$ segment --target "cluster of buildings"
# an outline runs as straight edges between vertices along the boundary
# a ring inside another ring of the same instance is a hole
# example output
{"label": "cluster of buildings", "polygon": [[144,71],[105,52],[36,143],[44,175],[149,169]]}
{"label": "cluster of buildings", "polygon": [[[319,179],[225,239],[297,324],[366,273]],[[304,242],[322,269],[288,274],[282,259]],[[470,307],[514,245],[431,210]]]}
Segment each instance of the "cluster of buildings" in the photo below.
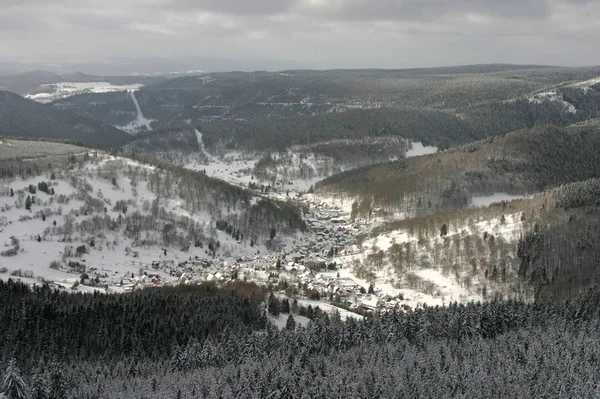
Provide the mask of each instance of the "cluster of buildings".
{"label": "cluster of buildings", "polygon": [[364,314],[389,309],[409,309],[400,299],[368,292],[365,287],[348,277],[340,277],[339,269],[345,266],[334,263],[337,255],[349,253],[354,243],[354,232],[361,227],[350,224],[348,213],[330,204],[313,200],[306,200],[299,204],[308,209],[305,215],[305,222],[314,234],[307,236],[294,245],[292,249],[281,253],[266,253],[250,257],[230,258],[220,258],[208,260],[197,257],[182,261],[176,264],[172,261],[152,262],[153,269],[169,270],[169,279],[162,279],[157,275],[144,275],[125,279],[122,286],[125,291],[141,287],[183,284],[198,284],[204,282],[224,282],[236,280],[252,281],[262,285],[271,284],[275,286],[286,283],[298,290],[299,294],[311,299],[318,298],[325,300],[331,299],[347,308]]}

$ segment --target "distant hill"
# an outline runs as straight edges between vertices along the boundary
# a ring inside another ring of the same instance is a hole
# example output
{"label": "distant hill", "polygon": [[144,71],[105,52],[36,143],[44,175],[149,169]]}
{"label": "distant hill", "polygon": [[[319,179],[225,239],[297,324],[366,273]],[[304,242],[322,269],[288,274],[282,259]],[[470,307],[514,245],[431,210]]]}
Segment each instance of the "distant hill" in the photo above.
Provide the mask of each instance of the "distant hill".
{"label": "distant hill", "polygon": [[10,92],[0,91],[0,136],[31,138],[41,138],[64,139],[76,142],[80,142],[98,148],[107,148],[120,147],[130,141],[130,136],[122,131],[106,124],[69,112],[58,110],[51,106],[37,103]]}
{"label": "distant hill", "polygon": [[[380,135],[382,131],[409,139],[427,142],[444,148],[541,124],[566,125],[599,116],[597,90],[593,81],[600,76],[600,67],[571,68],[546,66],[497,65],[474,65],[470,66],[397,70],[293,70],[277,72],[228,72],[179,77],[146,84],[135,94],[145,117],[153,120],[153,129],[169,131],[192,125],[201,127],[207,141],[207,147],[224,146],[265,150],[280,150],[290,144],[312,144],[319,141]],[[130,100],[120,93],[86,93],[58,100],[53,103],[57,108],[70,110],[115,126],[120,126],[136,118]]]}
{"label": "distant hill", "polygon": [[155,76],[99,76],[89,75],[78,72],[66,74],[60,74],[43,71],[30,71],[21,73],[6,75],[0,75],[0,90],[4,90],[23,95],[36,93],[40,91],[42,85],[52,84],[62,82],[78,83],[93,82],[106,82],[118,85],[124,85],[136,83],[142,84],[157,83],[165,80],[165,77]]}

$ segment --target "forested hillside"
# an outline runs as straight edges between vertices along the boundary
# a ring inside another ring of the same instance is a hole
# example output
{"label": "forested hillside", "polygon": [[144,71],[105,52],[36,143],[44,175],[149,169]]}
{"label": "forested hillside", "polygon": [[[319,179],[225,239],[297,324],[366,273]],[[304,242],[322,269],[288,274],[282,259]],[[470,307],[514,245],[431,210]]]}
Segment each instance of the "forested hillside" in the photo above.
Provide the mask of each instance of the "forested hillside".
{"label": "forested hillside", "polygon": [[78,114],[57,110],[51,106],[37,103],[8,92],[0,91],[0,135],[4,136],[22,138],[34,138],[65,139],[76,142],[80,142],[98,148],[117,148],[129,142],[131,137],[124,132],[114,127],[99,121],[87,118]]}
{"label": "forested hillside", "polygon": [[0,317],[4,325],[1,347],[6,392],[30,392],[32,397],[99,398],[122,398],[269,397],[273,398],[341,396],[348,397],[465,397],[482,398],[551,396],[556,397],[593,397],[596,392],[598,345],[589,338],[600,330],[599,291],[591,290],[569,304],[499,302],[421,309],[406,313],[401,311],[359,321],[323,316],[305,327],[295,327],[292,315],[282,332],[267,324],[254,300],[236,295],[252,295],[241,287],[233,287],[231,293],[220,292],[209,286],[185,290],[147,292],[110,297],[103,295],[65,295],[43,288],[31,288],[11,281],[0,284],[0,295],[3,299]]}
{"label": "forested hillside", "polygon": [[[543,124],[565,125],[599,117],[598,68],[568,68],[533,66],[485,65],[462,67],[403,70],[351,70],[260,72],[249,73],[235,72],[181,77],[146,85],[135,93],[141,108],[155,130],[168,131],[192,125],[204,133],[208,149],[240,150],[244,149],[282,151],[295,144],[312,144],[328,140],[382,136],[396,136],[444,148]],[[83,94],[54,102],[56,108],[71,110],[118,127],[135,117],[131,102],[121,93]]]}
{"label": "forested hillside", "polygon": [[[101,121],[112,126],[123,126],[135,119],[136,115],[136,109],[128,92],[123,91],[119,92],[97,93],[88,93],[75,95],[54,101],[52,105],[55,109],[77,113],[85,117]],[[88,105],[85,107],[80,106],[82,103]],[[89,106],[91,102],[94,106]]]}
{"label": "forested hillside", "polygon": [[474,207],[453,211],[439,211],[382,223],[367,234],[359,235],[356,240],[357,250],[351,255],[341,258],[352,266],[353,273],[379,286],[391,285],[407,300],[420,293],[420,298],[429,297],[447,303],[447,299],[454,291],[461,292],[463,296],[476,295],[485,300],[515,298],[528,301],[539,300],[565,301],[575,298],[591,286],[600,284],[600,276],[597,271],[599,257],[598,243],[600,220],[600,209],[597,195],[600,189],[599,179],[589,179],[581,182],[566,184],[529,198],[511,201],[500,201],[485,207]]}
{"label": "forested hillside", "polygon": [[600,167],[596,155],[600,148],[600,131],[596,123],[562,128],[550,126],[542,126],[517,132],[501,137],[488,139],[452,149],[446,152],[371,166],[335,175],[317,184],[319,192],[351,197],[357,200],[356,213],[364,216],[374,208],[379,207],[389,211],[399,210],[410,214],[468,207],[473,197],[489,195],[494,193],[529,194],[541,191],[552,186],[600,176]]}
{"label": "forested hillside", "polygon": [[476,139],[470,127],[458,118],[444,112],[427,110],[396,108],[383,108],[366,110],[350,110],[339,113],[330,113],[312,116],[296,116],[283,119],[267,119],[254,122],[233,120],[224,120],[217,122],[199,124],[199,128],[204,134],[206,147],[213,149],[223,147],[227,150],[240,150],[244,149],[282,151],[294,145],[310,145],[337,139],[358,139],[381,137],[400,137],[442,147],[470,142]]}
{"label": "forested hillside", "polygon": [[262,118],[257,120],[244,116],[242,120],[225,117],[215,121],[200,124],[200,129],[205,133],[208,147],[214,147],[217,142],[230,149],[245,148],[280,150],[294,144],[311,144],[331,139],[372,137],[377,136],[398,136],[436,146],[443,149],[467,143],[479,139],[499,136],[518,130],[548,124],[564,126],[600,117],[600,83],[593,81],[587,86],[562,86],[550,91],[537,94],[525,92],[510,100],[494,101],[453,109],[391,107],[390,104],[370,109],[351,109],[310,115]]}

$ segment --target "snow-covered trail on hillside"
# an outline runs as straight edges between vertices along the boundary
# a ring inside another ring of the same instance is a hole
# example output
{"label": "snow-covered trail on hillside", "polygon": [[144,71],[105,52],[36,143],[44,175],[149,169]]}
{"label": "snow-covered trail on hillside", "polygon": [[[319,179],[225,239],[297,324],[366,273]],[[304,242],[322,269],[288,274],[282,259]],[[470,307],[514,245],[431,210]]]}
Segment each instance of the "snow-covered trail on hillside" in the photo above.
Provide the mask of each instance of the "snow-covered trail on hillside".
{"label": "snow-covered trail on hillside", "polygon": [[220,161],[206,151],[203,141],[203,137],[201,132],[200,132],[196,129],[194,129],[197,139],[199,147],[199,152],[203,153],[207,160],[212,163],[216,162],[216,163],[220,162]]}
{"label": "snow-covered trail on hillside", "polygon": [[150,124],[153,121],[149,119],[146,119],[143,115],[141,108],[137,99],[135,95],[135,91],[131,90],[133,91],[129,91],[129,93],[133,101],[136,108],[137,113],[137,117],[136,120],[138,125],[141,126],[145,126],[148,130],[152,131]]}
{"label": "snow-covered trail on hillside", "polygon": [[135,94],[135,90],[128,90],[129,95],[133,102],[136,109],[136,119],[126,125],[116,127],[130,134],[135,134],[139,132],[141,128],[145,127],[148,131],[152,131],[151,123],[155,120],[145,118],[143,114],[140,106]]}

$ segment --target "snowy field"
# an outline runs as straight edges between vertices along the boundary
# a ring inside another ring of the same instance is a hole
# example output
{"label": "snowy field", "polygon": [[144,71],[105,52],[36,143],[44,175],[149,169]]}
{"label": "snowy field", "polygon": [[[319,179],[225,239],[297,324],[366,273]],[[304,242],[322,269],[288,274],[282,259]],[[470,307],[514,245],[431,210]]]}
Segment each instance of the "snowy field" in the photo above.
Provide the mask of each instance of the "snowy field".
{"label": "snowy field", "polygon": [[411,148],[406,152],[405,157],[408,158],[418,156],[426,155],[435,153],[438,151],[438,147],[432,146],[426,146],[424,145],[420,142],[412,142],[411,144]]}
{"label": "snowy field", "polygon": [[505,193],[496,193],[486,196],[478,196],[472,197],[469,206],[475,208],[486,207],[494,203],[503,202],[501,201],[509,202],[515,200],[526,198],[532,198],[532,195],[513,195]]}
{"label": "snowy field", "polygon": [[[285,329],[287,321],[289,314],[282,314],[275,316],[268,314],[269,321],[274,325],[281,330]],[[293,316],[296,326],[300,326],[305,327],[309,324],[310,320],[307,317],[295,314]]]}
{"label": "snowy field", "polygon": [[138,90],[143,84],[116,85],[106,82],[85,82],[81,83],[63,82],[43,85],[41,86],[46,89],[46,92],[26,95],[26,98],[42,103],[48,103],[59,99],[68,97],[79,94],[88,93],[99,93],[114,92]]}

